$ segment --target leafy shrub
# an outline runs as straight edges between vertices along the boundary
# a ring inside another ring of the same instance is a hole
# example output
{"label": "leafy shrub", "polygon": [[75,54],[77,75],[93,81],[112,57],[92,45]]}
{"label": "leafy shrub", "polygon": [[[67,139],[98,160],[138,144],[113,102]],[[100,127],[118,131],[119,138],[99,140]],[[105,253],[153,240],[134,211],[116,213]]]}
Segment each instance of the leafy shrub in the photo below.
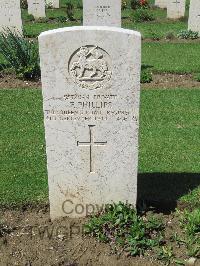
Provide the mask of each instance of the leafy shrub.
{"label": "leafy shrub", "polygon": [[45,23],[49,21],[49,18],[47,17],[39,17],[41,18],[37,18],[37,22],[40,23]]}
{"label": "leafy shrub", "polygon": [[148,249],[152,249],[156,246],[162,245],[162,232],[164,228],[163,223],[159,220],[155,218],[151,217],[143,219],[143,218],[137,215],[136,211],[132,207],[128,205],[123,203],[113,204],[106,207],[105,211],[100,214],[93,217],[85,224],[85,233],[95,237],[99,240],[107,243],[111,243],[114,248],[122,247],[126,252],[133,256],[139,255],[143,255]]}
{"label": "leafy shrub", "polygon": [[66,17],[64,16],[60,16],[56,18],[57,21],[62,23],[66,22]]}
{"label": "leafy shrub", "polygon": [[160,35],[156,32],[151,29],[150,28],[151,39],[158,41],[160,40]]}
{"label": "leafy shrub", "polygon": [[142,64],[141,75],[141,83],[151,83],[149,82],[153,81],[152,73],[151,72],[148,68],[147,66],[143,65]]}
{"label": "leafy shrub", "polygon": [[27,0],[20,0],[20,5],[22,9],[27,9],[28,7],[28,5]]}
{"label": "leafy shrub", "polygon": [[170,31],[166,33],[166,38],[165,36],[166,39],[171,40],[175,39],[175,36],[173,32],[171,31]]}
{"label": "leafy shrub", "polygon": [[140,8],[140,4],[139,0],[131,0],[130,4],[132,9],[134,9],[134,10],[138,8]]}
{"label": "leafy shrub", "polygon": [[183,39],[197,39],[199,37],[198,34],[199,36],[198,32],[195,32],[191,30],[181,30],[177,35],[178,38]]}
{"label": "leafy shrub", "polygon": [[193,256],[200,257],[200,208],[197,208],[192,211],[188,211],[187,208],[181,215],[179,212],[181,226],[183,229],[186,235],[185,240],[186,245],[188,250],[188,254],[189,256]]}
{"label": "leafy shrub", "polygon": [[122,10],[125,10],[127,8],[128,4],[126,0],[121,0],[121,6]]}
{"label": "leafy shrub", "polygon": [[66,8],[67,16],[68,20],[72,21],[76,20],[74,18],[74,6],[71,0],[69,0],[66,2],[66,6],[67,10]]}
{"label": "leafy shrub", "polygon": [[27,22],[34,21],[35,19],[33,15],[31,14],[27,14],[25,20]]}
{"label": "leafy shrub", "polygon": [[178,19],[178,20],[182,22],[187,22],[188,21],[188,17],[184,16],[183,16]]}
{"label": "leafy shrub", "polygon": [[2,33],[0,35],[0,52],[8,64],[10,68],[15,70],[16,75],[20,78],[33,79],[37,79],[40,77],[39,54],[38,47],[37,43],[34,42],[23,38],[23,36],[20,36],[15,33],[11,32],[9,29]]}
{"label": "leafy shrub", "polygon": [[200,73],[198,73],[194,75],[194,79],[198,82],[200,82]]}
{"label": "leafy shrub", "polygon": [[83,4],[82,0],[77,0],[77,8],[79,9],[83,9]]}
{"label": "leafy shrub", "polygon": [[133,16],[133,20],[134,22],[138,22],[153,21],[155,19],[152,13],[149,12],[149,10],[143,8],[139,8],[141,9],[137,9],[134,13]]}

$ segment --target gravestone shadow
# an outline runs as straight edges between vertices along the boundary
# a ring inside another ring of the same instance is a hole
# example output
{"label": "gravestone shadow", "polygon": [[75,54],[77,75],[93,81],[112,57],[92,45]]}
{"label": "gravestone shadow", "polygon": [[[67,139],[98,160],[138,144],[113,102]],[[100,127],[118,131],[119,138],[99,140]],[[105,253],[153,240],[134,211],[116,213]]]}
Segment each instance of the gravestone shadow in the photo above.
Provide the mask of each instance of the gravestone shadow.
{"label": "gravestone shadow", "polygon": [[141,204],[145,204],[146,208],[151,207],[158,211],[169,213],[172,211],[174,211],[177,206],[178,199],[182,196],[188,193],[192,190],[199,186],[200,186],[200,173],[139,173],[138,178],[138,206],[141,206]]}

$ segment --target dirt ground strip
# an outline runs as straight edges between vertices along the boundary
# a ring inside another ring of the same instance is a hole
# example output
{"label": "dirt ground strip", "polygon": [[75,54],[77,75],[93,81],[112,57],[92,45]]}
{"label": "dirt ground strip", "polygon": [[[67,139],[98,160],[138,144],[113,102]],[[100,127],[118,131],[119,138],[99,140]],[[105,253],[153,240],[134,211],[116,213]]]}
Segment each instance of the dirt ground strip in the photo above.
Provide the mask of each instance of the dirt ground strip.
{"label": "dirt ground strip", "polygon": [[[162,265],[162,263],[154,260],[153,259],[150,254],[147,258],[139,257],[133,257],[127,256],[124,252],[119,250],[118,254],[114,253],[112,247],[107,244],[100,243],[92,238],[83,236],[83,224],[87,219],[74,219],[64,218],[51,222],[49,218],[49,209],[46,207],[37,208],[14,210],[0,209],[1,233],[3,223],[3,234],[0,234],[0,265],[41,266],[41,265],[54,266],[58,266],[63,265],[67,266],[88,265],[103,265],[124,266],[129,265],[140,266],[155,265],[153,266]],[[165,223],[168,229],[165,235],[166,239],[169,238],[172,232],[176,231],[176,221],[173,215],[162,215]],[[179,248],[177,254],[184,259],[185,250]],[[198,261],[197,262],[195,265],[200,265]]]}
{"label": "dirt ground strip", "polygon": [[[200,90],[200,82],[195,81],[192,75],[190,74],[181,75],[173,74],[155,74],[153,75],[153,79],[152,83],[142,84],[142,88],[149,89],[165,89],[184,88],[199,88]],[[35,82],[31,81],[26,81],[18,79],[13,75],[4,75],[0,76],[0,89],[31,88],[41,89],[41,82],[39,81]]]}

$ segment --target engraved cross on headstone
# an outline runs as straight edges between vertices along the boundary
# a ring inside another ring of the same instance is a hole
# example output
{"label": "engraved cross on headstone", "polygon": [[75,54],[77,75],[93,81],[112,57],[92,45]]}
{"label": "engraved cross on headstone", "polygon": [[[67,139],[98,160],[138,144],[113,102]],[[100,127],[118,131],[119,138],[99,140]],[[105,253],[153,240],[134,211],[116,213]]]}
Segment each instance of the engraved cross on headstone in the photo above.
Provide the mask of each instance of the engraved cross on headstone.
{"label": "engraved cross on headstone", "polygon": [[94,141],[93,128],[96,126],[94,125],[88,125],[89,129],[89,135],[90,139],[89,142],[83,142],[77,141],[77,146],[83,146],[88,147],[89,145],[90,149],[90,173],[94,173],[95,171],[94,172],[93,157],[93,147],[98,146],[105,146],[107,144],[107,140],[106,142],[98,142]]}

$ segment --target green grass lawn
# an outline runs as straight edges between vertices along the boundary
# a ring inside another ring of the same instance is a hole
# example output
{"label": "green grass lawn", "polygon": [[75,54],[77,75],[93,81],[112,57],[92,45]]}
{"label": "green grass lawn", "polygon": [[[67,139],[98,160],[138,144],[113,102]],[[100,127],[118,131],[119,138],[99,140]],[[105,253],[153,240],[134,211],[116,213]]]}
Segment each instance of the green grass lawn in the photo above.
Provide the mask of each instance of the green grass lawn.
{"label": "green grass lawn", "polygon": [[200,43],[172,43],[150,42],[144,42],[142,49],[142,62],[147,65],[152,66],[153,71],[156,72],[185,73],[191,73],[200,72]]}
{"label": "green grass lawn", "polygon": [[[32,203],[37,202],[46,202],[48,197],[46,163],[42,106],[42,96],[40,90],[22,89],[14,90],[0,90],[0,97],[2,100],[0,109],[1,119],[1,150],[0,203],[4,205]],[[200,173],[200,144],[199,131],[200,123],[199,119],[200,97],[200,90],[196,89],[192,90],[180,89],[174,90],[143,90],[141,97],[140,140],[140,154],[139,173]]]}
{"label": "green grass lawn", "polygon": [[[146,39],[143,43],[142,58],[144,64],[152,66],[153,72],[188,73],[200,73],[200,42],[189,41],[183,42],[176,39],[176,42],[164,41],[165,38],[168,33],[172,33],[175,37],[180,30],[187,29],[188,6],[187,4],[186,18],[183,20],[179,20],[175,21],[166,19],[166,9],[151,8],[150,12],[154,15],[155,21],[136,23],[133,22],[132,18],[135,11],[129,8],[122,11],[122,27],[139,31],[140,31],[144,39]],[[39,21],[32,21],[26,10],[22,11],[25,35],[32,38],[38,36],[41,32],[63,27],[82,25],[82,9],[78,8],[78,1],[72,0],[74,4],[74,16],[77,21],[72,21],[60,22],[60,18],[66,17],[66,11],[65,0],[61,0],[61,9],[47,9],[46,13],[47,15],[47,19],[43,19]],[[158,38],[162,40],[155,42],[150,42],[149,39]],[[152,5],[154,1],[150,1]]]}

